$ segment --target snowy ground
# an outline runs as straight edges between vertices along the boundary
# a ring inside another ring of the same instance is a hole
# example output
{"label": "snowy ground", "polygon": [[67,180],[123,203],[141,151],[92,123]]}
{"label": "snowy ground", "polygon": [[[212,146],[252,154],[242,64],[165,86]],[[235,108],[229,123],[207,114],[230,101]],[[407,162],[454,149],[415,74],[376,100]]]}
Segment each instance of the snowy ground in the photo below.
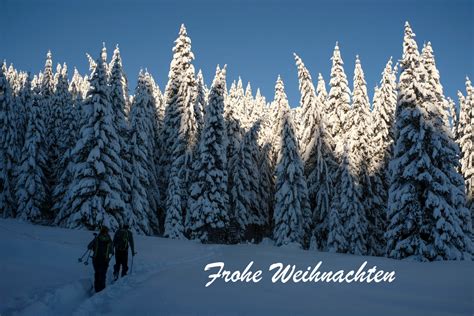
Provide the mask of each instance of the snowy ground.
{"label": "snowy ground", "polygon": [[[92,236],[91,232],[67,230],[58,228],[35,226],[11,220],[0,220],[0,315],[91,315],[98,314],[123,315],[349,315],[472,315],[474,311],[473,280],[474,262],[446,262],[420,263],[379,258],[313,252],[287,248],[279,248],[268,245],[239,245],[235,246],[203,245],[189,241],[178,241],[149,237],[137,237],[137,255],[134,263],[133,274],[110,285],[102,292],[93,296],[89,295],[92,282],[92,267],[78,263],[77,259],[84,251]],[[321,259],[326,270],[357,269],[366,259],[369,265],[388,271],[395,270],[397,279],[393,283],[377,284],[301,283],[273,284],[268,267],[275,262],[296,264],[304,269],[308,266],[313,266]],[[263,280],[258,283],[226,283],[218,279],[210,287],[205,287],[210,273],[204,271],[204,265],[217,261],[224,261],[227,268],[243,270],[250,261],[254,261],[254,269],[263,269]]]}

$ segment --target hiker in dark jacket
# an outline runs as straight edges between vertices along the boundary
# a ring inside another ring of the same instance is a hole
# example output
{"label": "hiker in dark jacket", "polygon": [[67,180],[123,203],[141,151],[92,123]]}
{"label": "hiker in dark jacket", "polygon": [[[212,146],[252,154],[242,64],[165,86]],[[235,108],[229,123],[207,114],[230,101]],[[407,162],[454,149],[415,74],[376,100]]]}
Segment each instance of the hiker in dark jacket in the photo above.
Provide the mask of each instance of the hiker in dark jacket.
{"label": "hiker in dark jacket", "polygon": [[108,233],[108,227],[102,226],[98,235],[89,243],[88,248],[93,251],[93,265],[95,273],[94,287],[96,292],[99,292],[105,288],[106,280],[106,274],[109,264],[110,259],[114,255],[114,251],[112,243],[112,239]]}
{"label": "hiker in dark jacket", "polygon": [[115,233],[113,243],[114,243],[116,263],[114,267],[114,276],[116,280],[119,275],[121,266],[122,267],[122,271],[121,275],[122,277],[126,275],[128,271],[128,250],[130,246],[133,257],[136,253],[135,252],[133,237],[132,233],[129,229],[129,225],[125,225]]}

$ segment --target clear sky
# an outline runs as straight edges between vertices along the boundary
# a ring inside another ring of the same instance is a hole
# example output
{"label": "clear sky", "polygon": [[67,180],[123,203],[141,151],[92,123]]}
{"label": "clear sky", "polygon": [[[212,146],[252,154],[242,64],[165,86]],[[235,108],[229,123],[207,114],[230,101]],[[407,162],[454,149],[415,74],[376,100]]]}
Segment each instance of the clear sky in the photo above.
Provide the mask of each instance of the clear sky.
{"label": "clear sky", "polygon": [[192,41],[196,70],[202,68],[206,83],[212,82],[216,64],[228,64],[228,85],[240,75],[245,83],[250,80],[255,92],[258,86],[269,101],[273,98],[273,89],[277,75],[281,73],[292,107],[299,102],[297,75],[292,52],[299,54],[316,80],[319,71],[329,84],[330,60],[335,42],[339,41],[346,72],[352,87],[352,81],[355,55],[359,53],[371,96],[387,60],[391,55],[396,60],[401,59],[404,21],[409,20],[416,35],[420,50],[424,41],[431,41],[446,94],[457,101],[456,91],[464,88],[464,76],[474,77],[474,0],[388,0],[278,1],[262,0],[198,1],[184,0],[155,1],[45,0],[0,0],[0,58],[12,62],[19,69],[37,72],[43,67],[45,55],[48,49],[52,50],[54,62],[66,62],[70,69],[70,76],[75,65],[82,74],[89,70],[85,52],[97,57],[104,41],[111,57],[116,42],[120,47],[132,94],[139,69],[147,67],[163,90],[166,83],[173,43],[181,23],[185,24]]}

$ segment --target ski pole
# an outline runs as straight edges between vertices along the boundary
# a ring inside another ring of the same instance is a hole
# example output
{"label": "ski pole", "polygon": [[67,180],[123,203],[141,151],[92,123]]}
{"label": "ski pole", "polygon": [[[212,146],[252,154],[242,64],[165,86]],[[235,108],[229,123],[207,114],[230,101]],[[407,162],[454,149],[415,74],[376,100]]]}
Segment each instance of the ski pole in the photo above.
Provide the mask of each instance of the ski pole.
{"label": "ski pole", "polygon": [[133,272],[133,267],[134,255],[136,254],[132,254],[132,258],[130,272],[130,276]]}
{"label": "ski pole", "polygon": [[78,262],[82,262],[83,259],[90,250],[91,249],[86,249],[86,250],[83,255],[79,258],[78,257]]}
{"label": "ski pole", "polygon": [[86,262],[85,260],[84,265],[88,265],[89,261],[89,259],[91,256],[90,255],[90,251],[89,254],[87,257]]}

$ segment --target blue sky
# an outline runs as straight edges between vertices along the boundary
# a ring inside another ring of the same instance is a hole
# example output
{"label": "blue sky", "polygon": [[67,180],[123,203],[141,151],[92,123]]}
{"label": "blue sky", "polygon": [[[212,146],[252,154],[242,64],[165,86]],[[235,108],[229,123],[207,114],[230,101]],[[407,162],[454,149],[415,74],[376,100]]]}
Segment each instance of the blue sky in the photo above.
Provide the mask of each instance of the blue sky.
{"label": "blue sky", "polygon": [[75,65],[82,74],[88,70],[86,51],[97,57],[104,41],[111,55],[116,43],[120,45],[125,68],[133,94],[139,68],[148,68],[163,89],[166,83],[173,43],[181,23],[185,24],[192,40],[196,69],[202,68],[207,84],[212,81],[216,64],[228,64],[228,84],[240,75],[245,82],[250,81],[255,91],[259,86],[267,99],[272,99],[276,76],[281,73],[292,107],[299,102],[297,75],[292,52],[300,55],[316,80],[319,71],[329,83],[330,61],[335,42],[339,41],[350,85],[352,81],[355,55],[359,53],[371,96],[387,60],[392,55],[396,60],[401,57],[404,21],[408,20],[415,32],[420,50],[424,41],[431,41],[446,94],[454,98],[458,89],[464,90],[464,79],[466,75],[473,77],[474,61],[474,0],[418,0],[378,1],[374,0],[294,1],[245,0],[217,1],[146,1],[142,0],[128,1],[70,1],[0,0],[0,28],[0,57],[20,69],[37,72],[43,67],[46,51],[51,48],[55,62],[66,62],[71,70]]}

